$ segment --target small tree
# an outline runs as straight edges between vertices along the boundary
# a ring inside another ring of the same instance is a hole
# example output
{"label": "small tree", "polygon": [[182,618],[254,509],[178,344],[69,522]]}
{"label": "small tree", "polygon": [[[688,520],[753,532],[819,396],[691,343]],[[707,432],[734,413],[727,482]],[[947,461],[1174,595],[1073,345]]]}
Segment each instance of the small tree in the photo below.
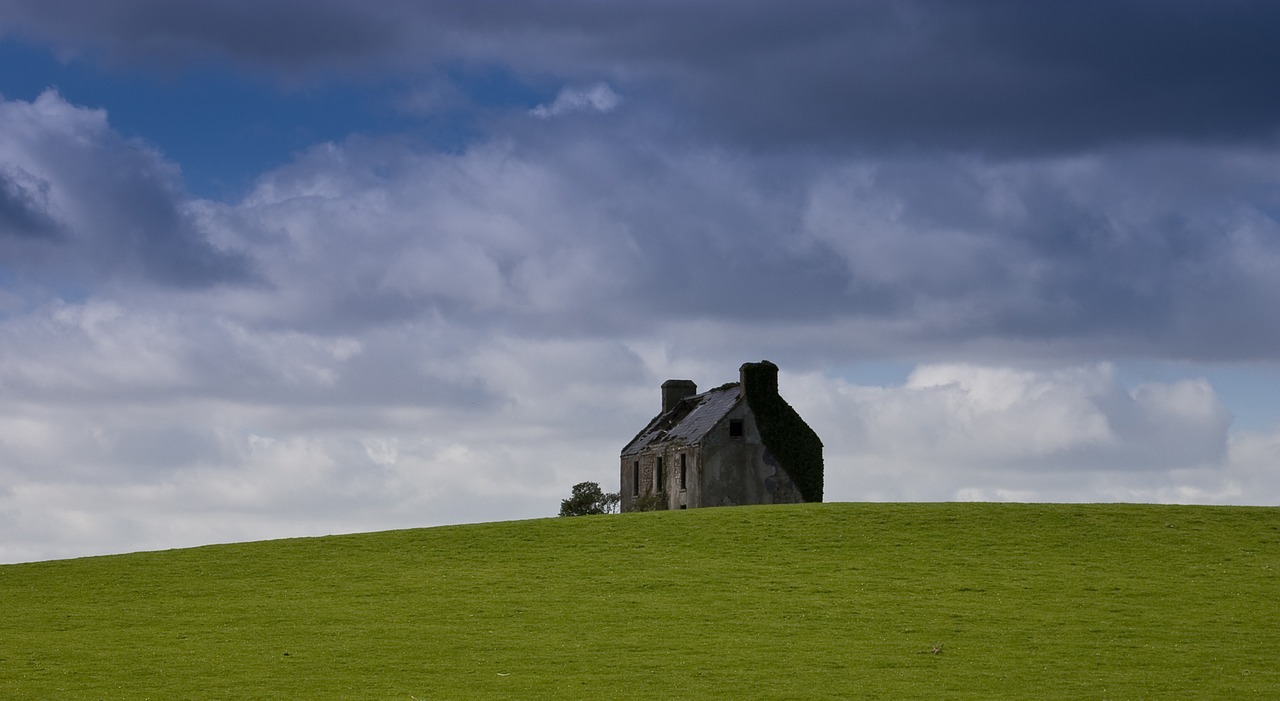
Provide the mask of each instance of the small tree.
{"label": "small tree", "polygon": [[592,482],[583,482],[573,486],[571,498],[562,500],[559,516],[574,516],[615,513],[620,502],[620,494],[603,492],[598,483]]}

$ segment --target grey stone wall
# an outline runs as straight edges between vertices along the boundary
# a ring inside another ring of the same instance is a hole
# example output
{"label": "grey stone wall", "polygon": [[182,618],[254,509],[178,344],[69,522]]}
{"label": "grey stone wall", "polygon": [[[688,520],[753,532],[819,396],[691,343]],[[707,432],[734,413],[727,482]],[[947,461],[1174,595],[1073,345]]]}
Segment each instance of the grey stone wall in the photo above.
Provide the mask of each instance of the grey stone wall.
{"label": "grey stone wall", "polygon": [[[634,456],[629,456],[621,458],[621,511],[633,511],[635,500],[654,494],[657,489],[657,471],[660,457],[663,468],[663,490],[667,497],[667,509],[696,508],[701,502],[698,475],[701,456],[698,447],[673,443],[665,444]],[[681,458],[683,454],[685,463],[685,479],[683,489],[681,485]],[[639,464],[639,481],[637,490],[634,480],[636,462]]]}
{"label": "grey stone wall", "polygon": [[[673,442],[660,444],[638,455],[623,457],[621,461],[621,510],[634,511],[635,499],[655,493],[658,458],[662,458],[667,508],[673,509],[754,504],[799,503],[804,501],[792,480],[764,446],[748,405],[744,402],[737,406],[696,446]],[[731,437],[729,425],[734,420],[742,420],[742,437]],[[680,457],[683,453],[686,463],[685,489],[680,488]],[[637,461],[639,465],[638,490],[633,478]]]}
{"label": "grey stone wall", "polygon": [[[801,495],[790,478],[764,446],[748,405],[744,402],[738,406],[703,440],[702,447],[707,457],[702,463],[700,506],[723,506],[752,504],[797,503],[802,501]],[[731,420],[743,420],[743,434],[741,438],[731,437],[728,425]]]}

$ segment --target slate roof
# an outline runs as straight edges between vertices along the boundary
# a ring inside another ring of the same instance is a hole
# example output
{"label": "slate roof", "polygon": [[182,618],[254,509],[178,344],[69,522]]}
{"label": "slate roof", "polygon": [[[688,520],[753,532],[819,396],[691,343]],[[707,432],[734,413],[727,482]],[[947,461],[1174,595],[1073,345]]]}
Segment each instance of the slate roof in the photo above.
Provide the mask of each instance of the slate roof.
{"label": "slate roof", "polygon": [[712,429],[740,400],[738,383],[732,383],[700,394],[684,398],[670,410],[654,418],[622,451],[622,457],[637,454],[652,446],[660,443],[676,441],[686,444],[696,443]]}

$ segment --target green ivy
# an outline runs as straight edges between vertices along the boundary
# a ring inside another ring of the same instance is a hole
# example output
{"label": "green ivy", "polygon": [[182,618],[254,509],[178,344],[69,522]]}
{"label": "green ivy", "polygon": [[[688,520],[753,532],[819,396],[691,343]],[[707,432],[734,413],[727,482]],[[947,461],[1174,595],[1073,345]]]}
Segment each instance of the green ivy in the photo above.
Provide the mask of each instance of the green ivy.
{"label": "green ivy", "polygon": [[758,430],[767,449],[779,462],[796,485],[803,499],[808,502],[821,502],[823,498],[824,474],[822,442],[817,435],[788,403],[779,396],[776,384],[777,366],[767,360],[749,365],[743,377],[747,402],[755,417]]}
{"label": "green ivy", "polygon": [[668,510],[668,500],[665,492],[656,492],[637,497],[633,501],[631,510],[637,512]]}

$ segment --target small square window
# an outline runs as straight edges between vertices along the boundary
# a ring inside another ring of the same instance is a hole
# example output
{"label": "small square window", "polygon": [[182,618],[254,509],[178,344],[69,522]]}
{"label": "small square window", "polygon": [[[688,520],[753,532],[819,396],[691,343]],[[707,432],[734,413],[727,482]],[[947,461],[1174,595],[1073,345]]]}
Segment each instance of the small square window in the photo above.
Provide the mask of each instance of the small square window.
{"label": "small square window", "polygon": [[743,424],[743,420],[739,419],[735,419],[729,421],[729,436],[732,438],[742,438],[744,434]]}

